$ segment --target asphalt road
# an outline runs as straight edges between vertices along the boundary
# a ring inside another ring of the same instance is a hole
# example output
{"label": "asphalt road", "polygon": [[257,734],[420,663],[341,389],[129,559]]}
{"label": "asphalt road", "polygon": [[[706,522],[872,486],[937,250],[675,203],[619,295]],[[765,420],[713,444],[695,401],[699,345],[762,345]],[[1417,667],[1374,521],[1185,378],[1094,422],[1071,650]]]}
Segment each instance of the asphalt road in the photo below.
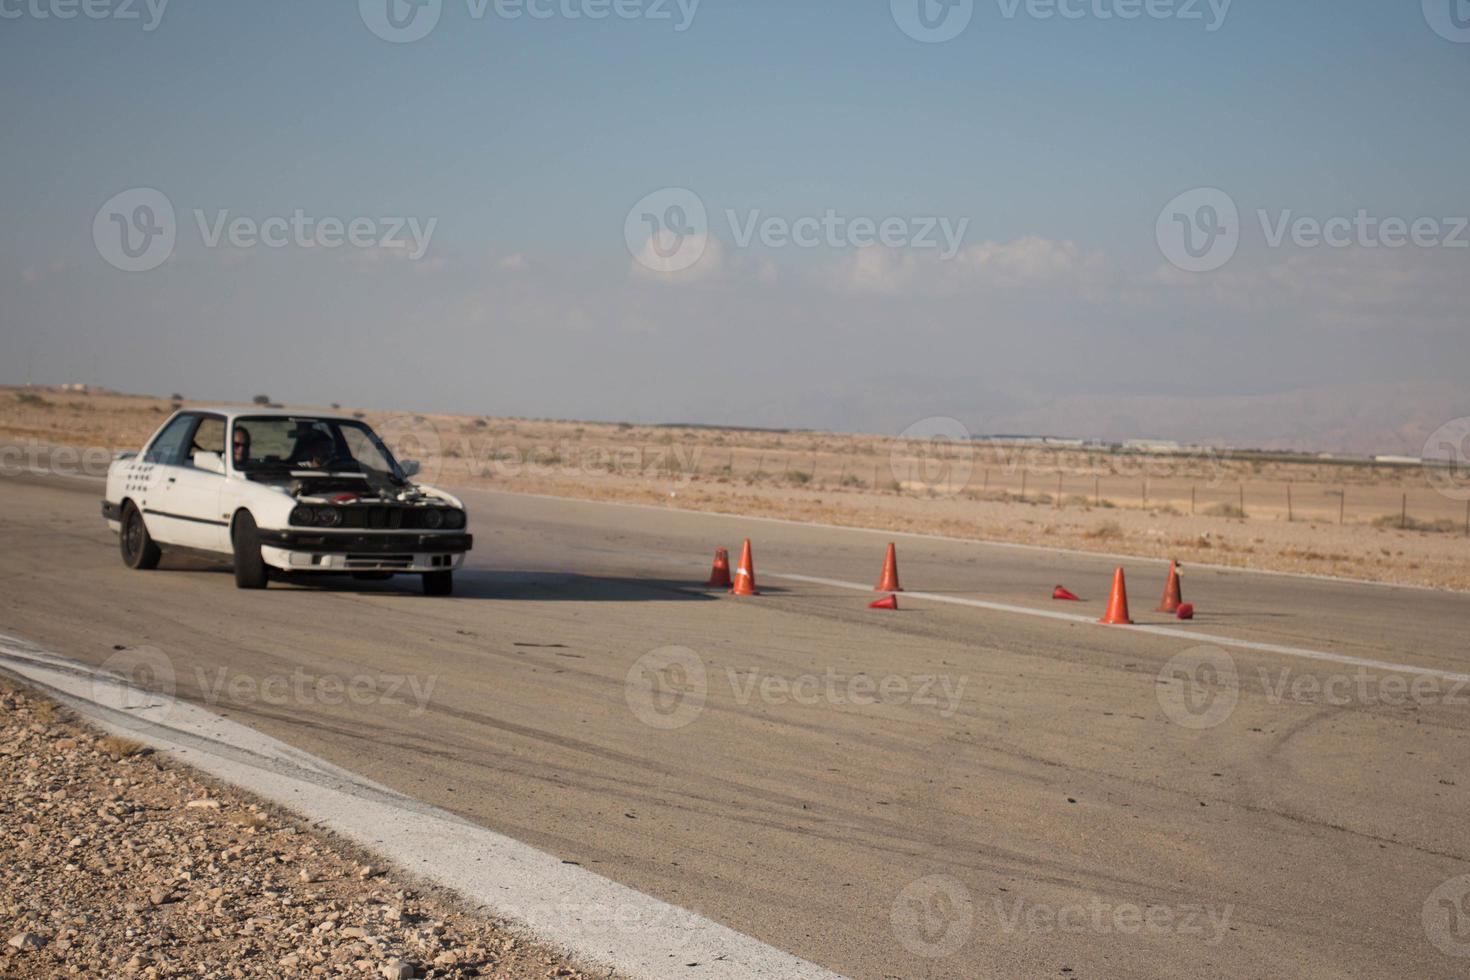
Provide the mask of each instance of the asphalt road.
{"label": "asphalt road", "polygon": [[[469,491],[477,547],[452,599],[425,599],[414,581],[275,585],[265,593],[239,593],[225,567],[168,557],[157,572],[127,571],[97,511],[100,483],[26,475],[0,480],[0,629],[89,663],[104,664],[119,646],[162,653],[181,695],[349,769],[852,977],[1465,977],[1470,953],[1470,884],[1440,886],[1470,871],[1470,688],[1444,676],[1469,670],[1470,595],[1187,568],[1183,588],[1200,613],[1186,631],[1404,665],[1402,672],[1239,647],[1199,650],[1191,639],[962,604],[971,600],[1097,617],[1115,562],[1104,558],[897,536],[904,587],[959,602],[901,596],[898,613],[867,610],[870,594],[836,584],[876,582],[887,537],[867,532]],[[702,588],[714,547],[737,548],[752,537],[762,597],[737,598]],[[1134,619],[1157,624],[1163,565],[1128,560]],[[1178,654],[1202,664],[1188,680],[1159,679]],[[1088,601],[1063,605],[1048,598],[1060,582]]]}

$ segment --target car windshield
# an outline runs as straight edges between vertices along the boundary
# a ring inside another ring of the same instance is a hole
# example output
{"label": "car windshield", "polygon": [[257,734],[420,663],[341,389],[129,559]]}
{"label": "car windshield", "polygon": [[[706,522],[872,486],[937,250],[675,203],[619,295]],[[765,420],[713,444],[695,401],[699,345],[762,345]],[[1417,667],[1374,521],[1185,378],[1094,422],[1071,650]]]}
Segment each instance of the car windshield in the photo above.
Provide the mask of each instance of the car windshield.
{"label": "car windshield", "polygon": [[232,434],[233,460],[236,469],[246,473],[276,471],[316,471],[324,473],[359,473],[369,477],[386,476],[403,483],[404,478],[395,459],[371,428],[361,422],[307,417],[242,417],[235,421]]}

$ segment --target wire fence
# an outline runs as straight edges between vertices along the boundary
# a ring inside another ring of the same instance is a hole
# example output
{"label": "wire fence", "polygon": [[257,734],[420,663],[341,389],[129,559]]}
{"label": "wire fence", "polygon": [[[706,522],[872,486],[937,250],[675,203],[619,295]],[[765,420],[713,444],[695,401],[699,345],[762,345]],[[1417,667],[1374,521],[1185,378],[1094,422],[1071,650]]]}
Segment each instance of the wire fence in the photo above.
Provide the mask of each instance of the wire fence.
{"label": "wire fence", "polygon": [[935,466],[933,459],[893,459],[868,455],[774,450],[765,452],[737,451],[703,456],[689,474],[695,478],[768,485],[1002,501],[1065,509],[1133,509],[1168,515],[1186,515],[1245,520],[1299,521],[1343,525],[1367,525],[1417,531],[1470,533],[1470,503],[1434,489],[1418,467],[1371,465],[1333,467],[1347,477],[1336,481],[1312,478],[1274,479],[1251,475],[1243,478],[1229,470],[1250,468],[1248,463],[1228,462],[1205,467],[1186,462],[1178,476],[1161,463],[1137,467],[1151,472],[1118,473],[1112,465],[1104,471],[1007,463]]}

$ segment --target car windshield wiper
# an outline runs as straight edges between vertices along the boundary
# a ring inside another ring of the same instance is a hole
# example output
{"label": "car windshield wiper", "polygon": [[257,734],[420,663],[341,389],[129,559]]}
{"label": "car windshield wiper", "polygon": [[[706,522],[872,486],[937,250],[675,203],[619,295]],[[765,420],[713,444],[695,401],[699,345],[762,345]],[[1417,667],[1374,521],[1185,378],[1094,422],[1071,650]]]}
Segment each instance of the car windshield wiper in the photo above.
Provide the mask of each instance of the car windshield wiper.
{"label": "car windshield wiper", "polygon": [[361,474],[367,481],[372,488],[381,492],[395,492],[399,489],[408,485],[407,481],[402,479],[395,473],[379,469],[367,463],[359,462]]}

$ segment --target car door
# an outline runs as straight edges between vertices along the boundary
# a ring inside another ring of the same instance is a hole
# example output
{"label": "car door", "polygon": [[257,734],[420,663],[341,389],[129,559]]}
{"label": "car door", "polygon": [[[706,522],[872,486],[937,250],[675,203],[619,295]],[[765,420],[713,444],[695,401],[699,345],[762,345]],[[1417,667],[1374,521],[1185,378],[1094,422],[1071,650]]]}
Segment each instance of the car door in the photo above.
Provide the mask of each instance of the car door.
{"label": "car door", "polygon": [[225,446],[225,418],[215,415],[200,415],[197,424],[190,433],[178,460],[168,476],[163,494],[167,509],[177,523],[178,544],[205,551],[225,553],[229,551],[227,519],[219,513],[219,503],[225,479],[224,474],[201,468],[196,459],[197,454],[210,453],[223,465]]}
{"label": "car door", "polygon": [[160,543],[182,545],[186,522],[177,520],[169,508],[169,491],[175,486],[177,478],[177,462],[190,435],[198,423],[198,417],[191,413],[181,413],[173,418],[158,432],[140,457],[131,462],[126,473],[126,491],[142,512],[150,535]]}

